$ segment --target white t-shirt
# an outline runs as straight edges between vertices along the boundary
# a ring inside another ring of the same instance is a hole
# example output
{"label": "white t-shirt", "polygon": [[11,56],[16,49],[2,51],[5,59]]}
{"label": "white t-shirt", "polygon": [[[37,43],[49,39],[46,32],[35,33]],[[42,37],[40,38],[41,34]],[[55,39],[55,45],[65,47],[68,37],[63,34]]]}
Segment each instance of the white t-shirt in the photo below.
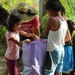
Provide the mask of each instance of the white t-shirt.
{"label": "white t-shirt", "polygon": [[59,24],[59,29],[55,31],[49,30],[49,32],[47,42],[47,50],[49,51],[53,51],[57,48],[64,46],[65,42],[65,40],[64,42],[67,31],[68,28],[66,20],[62,20],[57,17],[58,21],[60,25]]}

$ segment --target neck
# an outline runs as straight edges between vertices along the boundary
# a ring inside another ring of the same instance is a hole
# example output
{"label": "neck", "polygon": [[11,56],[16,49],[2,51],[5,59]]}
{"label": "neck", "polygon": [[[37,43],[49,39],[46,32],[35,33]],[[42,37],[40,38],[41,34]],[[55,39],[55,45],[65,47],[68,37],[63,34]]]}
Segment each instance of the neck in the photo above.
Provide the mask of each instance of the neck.
{"label": "neck", "polygon": [[61,13],[60,12],[56,12],[52,15],[57,16],[61,16]]}
{"label": "neck", "polygon": [[57,12],[53,14],[55,18],[57,16],[58,17],[63,20],[64,20],[64,18],[61,14],[61,12]]}
{"label": "neck", "polygon": [[17,31],[12,31],[15,33],[17,33]]}

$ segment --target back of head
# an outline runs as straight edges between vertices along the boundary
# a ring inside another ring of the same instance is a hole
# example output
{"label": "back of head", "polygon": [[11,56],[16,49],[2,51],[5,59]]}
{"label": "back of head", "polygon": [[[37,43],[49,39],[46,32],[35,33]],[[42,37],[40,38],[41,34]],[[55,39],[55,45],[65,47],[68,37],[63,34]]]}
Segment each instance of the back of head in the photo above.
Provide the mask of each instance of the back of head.
{"label": "back of head", "polygon": [[46,6],[46,10],[51,10],[55,12],[57,12],[61,11],[62,6],[61,8],[61,2],[58,0],[48,0],[46,3],[45,8]]}
{"label": "back of head", "polygon": [[63,5],[62,4],[61,12],[65,14],[65,9]]}
{"label": "back of head", "polygon": [[75,28],[74,29],[75,23],[71,20],[67,20],[68,27],[70,31],[70,32],[72,36],[72,33]]}
{"label": "back of head", "polygon": [[6,9],[0,6],[0,20],[4,26],[8,26],[8,24],[6,22],[7,19],[9,14]]}

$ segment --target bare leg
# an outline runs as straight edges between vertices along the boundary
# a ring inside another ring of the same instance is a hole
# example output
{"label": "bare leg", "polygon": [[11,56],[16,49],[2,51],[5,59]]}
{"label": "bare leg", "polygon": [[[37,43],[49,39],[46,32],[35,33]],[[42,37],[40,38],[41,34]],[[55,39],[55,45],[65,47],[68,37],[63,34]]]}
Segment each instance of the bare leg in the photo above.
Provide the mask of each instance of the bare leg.
{"label": "bare leg", "polygon": [[63,73],[63,75],[72,75],[69,73]]}
{"label": "bare leg", "polygon": [[56,72],[55,75],[62,75],[62,73],[60,72]]}

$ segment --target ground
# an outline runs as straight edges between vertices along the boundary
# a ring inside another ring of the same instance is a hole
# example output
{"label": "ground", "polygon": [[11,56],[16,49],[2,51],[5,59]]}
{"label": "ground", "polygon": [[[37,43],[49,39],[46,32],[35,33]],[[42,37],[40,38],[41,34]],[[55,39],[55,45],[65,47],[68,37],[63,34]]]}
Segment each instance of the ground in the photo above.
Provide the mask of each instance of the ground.
{"label": "ground", "polygon": [[6,66],[6,64],[4,58],[5,57],[0,56],[0,75],[2,75]]}

